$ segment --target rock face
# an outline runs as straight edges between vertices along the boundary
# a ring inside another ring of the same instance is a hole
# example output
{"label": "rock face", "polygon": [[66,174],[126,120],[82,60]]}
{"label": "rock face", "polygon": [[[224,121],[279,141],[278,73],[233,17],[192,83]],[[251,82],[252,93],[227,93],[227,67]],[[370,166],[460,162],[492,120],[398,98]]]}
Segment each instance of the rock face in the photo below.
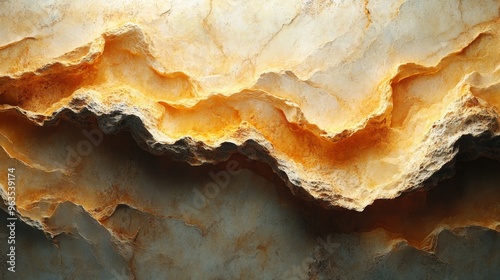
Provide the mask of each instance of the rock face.
{"label": "rock face", "polygon": [[[5,203],[2,221],[13,215],[17,218],[17,274],[8,271],[8,230],[2,240],[2,279],[115,279],[392,279],[401,277],[419,279],[493,279],[500,275],[500,187],[500,118],[500,1],[457,0],[453,1],[390,0],[352,1],[226,1],[103,1],[90,6],[86,1],[38,3],[27,1],[4,1],[0,3],[0,168],[0,193]],[[15,195],[9,189],[9,174],[15,175]],[[8,207],[15,196],[15,212]]]}

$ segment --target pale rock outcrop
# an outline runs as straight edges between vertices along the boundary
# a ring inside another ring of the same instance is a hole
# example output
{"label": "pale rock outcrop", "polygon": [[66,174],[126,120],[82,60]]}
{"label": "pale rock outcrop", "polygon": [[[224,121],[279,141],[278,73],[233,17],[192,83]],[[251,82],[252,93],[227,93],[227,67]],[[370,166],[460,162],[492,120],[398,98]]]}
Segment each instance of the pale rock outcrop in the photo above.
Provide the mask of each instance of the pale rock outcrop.
{"label": "pale rock outcrop", "polygon": [[[454,213],[436,206],[436,212],[420,216],[408,210],[411,205],[420,211],[427,206],[418,193],[425,192],[452,174],[457,160],[485,157],[500,160],[500,41],[499,0],[250,1],[131,1],[63,2],[2,1],[0,9],[0,178],[7,178],[8,167],[15,167],[18,174],[16,204],[23,226],[43,231],[54,242],[60,242],[59,252],[39,236],[43,254],[24,244],[19,245],[31,255],[43,256],[43,267],[59,267],[45,272],[45,277],[136,278],[180,277],[205,278],[260,278],[303,277],[326,279],[341,274],[349,278],[393,277],[398,269],[410,271],[439,260],[439,264],[423,272],[426,278],[456,277],[460,264],[467,261],[451,254],[438,243],[454,244],[465,235],[488,239],[491,244],[469,244],[456,252],[477,248],[477,258],[488,258],[497,265],[499,209],[494,170],[465,184],[466,191],[481,185],[484,189],[462,201],[451,203]],[[351,248],[323,255],[311,235],[322,234],[302,229],[302,222],[316,219],[325,223],[337,245]],[[91,258],[76,270],[70,268],[75,259],[65,246],[75,246]],[[351,260],[344,256],[362,243],[367,240],[369,250]],[[404,255],[418,260],[415,265],[402,268],[394,264]],[[8,204],[7,182],[0,181],[2,199]],[[352,229],[333,217],[335,212],[353,223]],[[301,219],[301,206],[319,214]],[[474,262],[470,277],[478,276],[481,265]],[[416,232],[404,223],[405,218],[415,222]],[[370,263],[370,268],[352,269],[359,263]],[[290,273],[295,263],[307,268]],[[486,267],[485,278],[498,272]],[[283,182],[299,200],[282,189]],[[293,243],[301,252],[286,248]],[[331,210],[318,210],[314,203]],[[498,167],[493,160],[484,165]],[[220,247],[223,241],[233,245]]]}

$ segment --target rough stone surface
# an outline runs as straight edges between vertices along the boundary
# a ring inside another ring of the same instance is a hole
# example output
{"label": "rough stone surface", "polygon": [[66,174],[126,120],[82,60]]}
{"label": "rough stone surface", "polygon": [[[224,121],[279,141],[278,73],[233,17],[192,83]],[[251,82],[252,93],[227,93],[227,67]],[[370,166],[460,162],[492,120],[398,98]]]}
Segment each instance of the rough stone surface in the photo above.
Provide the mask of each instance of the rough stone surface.
{"label": "rough stone surface", "polygon": [[[133,1],[67,2],[61,1],[0,1],[0,178],[8,178],[8,168],[16,167],[19,269],[16,279],[303,279],[395,279],[405,275],[404,279],[494,279],[499,276],[500,166],[500,56],[500,2],[492,0],[250,1]],[[6,212],[9,198],[7,179],[0,179],[0,191]],[[10,277],[1,260],[2,276]]]}

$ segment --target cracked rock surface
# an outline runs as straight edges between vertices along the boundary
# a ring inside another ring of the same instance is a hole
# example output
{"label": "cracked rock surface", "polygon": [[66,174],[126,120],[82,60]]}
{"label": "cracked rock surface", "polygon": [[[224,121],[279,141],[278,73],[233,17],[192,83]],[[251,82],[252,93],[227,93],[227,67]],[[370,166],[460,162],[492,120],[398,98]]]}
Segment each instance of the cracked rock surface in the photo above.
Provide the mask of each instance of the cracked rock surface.
{"label": "cracked rock surface", "polygon": [[[500,274],[500,172],[500,0],[242,1],[132,1],[66,2],[0,1],[0,179],[4,221],[8,215],[9,190],[7,181],[9,168],[15,168],[18,266],[17,279],[400,279],[496,279]],[[13,277],[5,267],[7,251],[2,251],[1,278]],[[7,250],[7,240],[0,247]]]}

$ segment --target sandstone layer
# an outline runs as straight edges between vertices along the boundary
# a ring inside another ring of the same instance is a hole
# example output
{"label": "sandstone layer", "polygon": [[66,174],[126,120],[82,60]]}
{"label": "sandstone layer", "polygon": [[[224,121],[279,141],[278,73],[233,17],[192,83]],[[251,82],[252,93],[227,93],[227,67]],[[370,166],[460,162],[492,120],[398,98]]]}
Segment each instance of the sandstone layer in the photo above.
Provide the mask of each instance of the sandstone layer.
{"label": "sandstone layer", "polygon": [[[131,1],[87,3],[4,1],[0,4],[0,178],[7,178],[11,167],[17,173],[16,215],[36,242],[20,245],[27,255],[44,257],[36,267],[42,277],[143,279],[176,278],[293,278],[330,279],[341,274],[348,278],[397,277],[398,269],[412,271],[425,266],[422,278],[460,277],[461,264],[469,263],[469,276],[495,276],[498,259],[499,202],[498,177],[500,154],[500,0],[248,1]],[[477,258],[489,261],[490,266],[451,254],[446,245],[461,254],[476,247]],[[71,245],[91,257],[74,271],[78,258],[70,252]],[[456,173],[458,163],[471,174],[462,181],[447,179]],[[0,190],[7,211],[9,196],[7,180],[3,180]],[[404,269],[396,264],[405,256],[417,261]],[[456,245],[468,238],[490,240],[479,244]],[[334,238],[332,245],[318,247],[317,238]],[[444,196],[461,190],[468,195]],[[471,160],[482,168],[458,162]],[[367,262],[371,267],[353,269]],[[27,279],[35,272],[25,269]]]}

